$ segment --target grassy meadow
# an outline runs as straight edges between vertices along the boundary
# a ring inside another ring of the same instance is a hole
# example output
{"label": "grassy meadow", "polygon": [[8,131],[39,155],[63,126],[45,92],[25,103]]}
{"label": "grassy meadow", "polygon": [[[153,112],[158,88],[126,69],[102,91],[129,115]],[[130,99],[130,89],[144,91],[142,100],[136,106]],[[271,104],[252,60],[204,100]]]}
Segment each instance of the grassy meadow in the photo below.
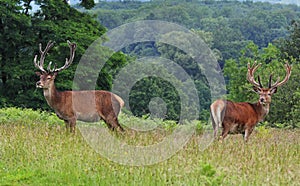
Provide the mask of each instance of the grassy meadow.
{"label": "grassy meadow", "polygon": [[[199,149],[199,142],[201,138],[200,132],[195,133],[184,148],[165,161],[153,165],[143,166],[132,166],[115,163],[103,157],[93,150],[86,142],[79,131],[74,135],[66,133],[63,122],[51,113],[34,111],[27,109],[6,108],[0,110],[0,185],[299,185],[300,181],[300,130],[267,129],[262,127],[256,128],[248,143],[244,143],[241,135],[230,135],[223,143],[214,142],[204,150]],[[156,140],[158,141],[172,131],[172,127],[163,126],[164,130],[154,130],[150,132],[128,132],[118,138],[133,143],[137,140],[145,145]],[[132,121],[130,119],[121,117],[120,123]],[[139,119],[141,123],[146,121],[140,119],[132,118],[136,123]]]}

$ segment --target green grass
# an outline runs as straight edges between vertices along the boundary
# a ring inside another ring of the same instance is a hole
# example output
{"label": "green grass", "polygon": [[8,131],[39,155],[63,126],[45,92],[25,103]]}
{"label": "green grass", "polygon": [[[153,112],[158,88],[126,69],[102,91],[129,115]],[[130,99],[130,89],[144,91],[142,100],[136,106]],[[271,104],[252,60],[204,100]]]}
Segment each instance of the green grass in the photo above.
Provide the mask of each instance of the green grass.
{"label": "green grass", "polygon": [[[244,144],[241,135],[229,136],[223,143],[215,142],[203,151],[199,148],[201,135],[197,133],[192,137],[184,148],[167,160],[150,166],[131,166],[117,164],[101,156],[90,147],[78,131],[76,135],[67,134],[62,121],[52,114],[24,109],[6,108],[8,109],[0,109],[0,185],[296,185],[300,183],[300,130],[281,130],[257,128],[251,136],[248,144]],[[128,132],[119,138],[129,143],[146,145],[160,140],[165,136],[169,134],[173,127],[163,127],[151,132]],[[138,118],[121,117],[121,122],[139,122]],[[145,121],[140,119],[140,123]]]}

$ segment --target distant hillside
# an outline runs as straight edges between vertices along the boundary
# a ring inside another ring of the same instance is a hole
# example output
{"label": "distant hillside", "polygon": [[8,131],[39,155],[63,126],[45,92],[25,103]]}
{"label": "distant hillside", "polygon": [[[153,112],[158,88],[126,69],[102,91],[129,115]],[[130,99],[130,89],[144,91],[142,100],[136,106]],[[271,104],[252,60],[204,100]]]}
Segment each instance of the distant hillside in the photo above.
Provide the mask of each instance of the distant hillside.
{"label": "distant hillside", "polygon": [[[95,3],[108,2],[121,2],[125,0],[94,0]],[[69,2],[71,5],[75,5],[81,2],[81,0],[69,0]],[[135,0],[141,2],[146,2],[151,0]]]}
{"label": "distant hillside", "polygon": [[87,11],[95,15],[95,17],[101,24],[109,29],[115,28],[123,24],[139,20],[162,20],[179,24],[193,30],[204,32],[204,35],[213,49],[216,49],[221,52],[222,62],[230,58],[237,58],[240,54],[240,49],[246,46],[250,41],[257,45],[259,48],[266,47],[269,43],[273,43],[280,38],[284,38],[288,33],[288,28],[293,20],[300,20],[300,7],[295,5],[274,4],[263,2],[256,2],[246,1],[242,2],[238,1],[215,1],[211,0],[201,1],[185,1],[176,0],[172,1],[152,1],[143,3],[138,1],[114,2],[102,2],[95,5],[94,9]]}
{"label": "distant hillside", "polygon": [[[274,4],[278,3],[279,4],[294,4],[300,6],[300,0],[251,0],[254,2],[268,2]],[[71,5],[79,4],[80,0],[69,0]],[[106,2],[121,2],[125,0],[105,0],[103,1],[102,2],[108,1]],[[137,0],[135,1],[145,2],[152,1],[150,0]],[[94,0],[95,3],[101,3],[101,1],[102,0]],[[250,1],[248,0],[238,0],[241,1]]]}
{"label": "distant hillside", "polygon": [[298,0],[253,0],[253,2],[268,2],[274,4],[278,3],[279,4],[294,4],[300,6],[300,1]]}

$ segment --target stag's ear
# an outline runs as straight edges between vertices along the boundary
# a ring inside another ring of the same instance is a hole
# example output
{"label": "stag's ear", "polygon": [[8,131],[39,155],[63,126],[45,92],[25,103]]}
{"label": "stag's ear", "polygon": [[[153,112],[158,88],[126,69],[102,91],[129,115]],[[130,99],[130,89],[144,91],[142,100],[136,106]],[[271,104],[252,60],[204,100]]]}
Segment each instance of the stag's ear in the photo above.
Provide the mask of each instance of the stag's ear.
{"label": "stag's ear", "polygon": [[41,76],[42,75],[41,72],[35,72],[37,76]]}
{"label": "stag's ear", "polygon": [[261,92],[261,88],[254,86],[253,87],[254,92],[259,93]]}
{"label": "stag's ear", "polygon": [[50,74],[54,77],[57,77],[55,76],[59,73],[57,72],[53,72]]}
{"label": "stag's ear", "polygon": [[270,93],[273,94],[277,92],[277,87],[273,87],[272,89],[271,87]]}

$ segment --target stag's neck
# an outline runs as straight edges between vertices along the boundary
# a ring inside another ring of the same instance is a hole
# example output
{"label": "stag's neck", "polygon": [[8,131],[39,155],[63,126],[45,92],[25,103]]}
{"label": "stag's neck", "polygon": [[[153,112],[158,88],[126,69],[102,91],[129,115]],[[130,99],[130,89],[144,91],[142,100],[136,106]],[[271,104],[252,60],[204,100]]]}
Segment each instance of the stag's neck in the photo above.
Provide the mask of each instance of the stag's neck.
{"label": "stag's neck", "polygon": [[61,100],[60,101],[61,95],[60,97],[60,92],[58,91],[57,90],[54,84],[55,83],[52,83],[49,88],[43,90],[44,94],[44,96],[47,102],[50,107],[54,108],[59,104]]}
{"label": "stag's neck", "polygon": [[266,116],[269,112],[270,105],[269,103],[263,104],[262,104],[258,102],[257,103],[253,105],[256,107],[256,111],[258,115],[258,119],[261,121],[263,121]]}

